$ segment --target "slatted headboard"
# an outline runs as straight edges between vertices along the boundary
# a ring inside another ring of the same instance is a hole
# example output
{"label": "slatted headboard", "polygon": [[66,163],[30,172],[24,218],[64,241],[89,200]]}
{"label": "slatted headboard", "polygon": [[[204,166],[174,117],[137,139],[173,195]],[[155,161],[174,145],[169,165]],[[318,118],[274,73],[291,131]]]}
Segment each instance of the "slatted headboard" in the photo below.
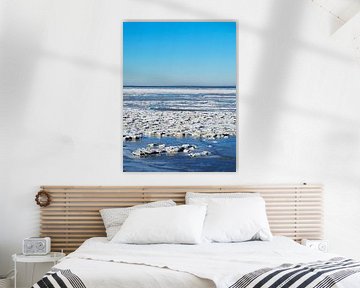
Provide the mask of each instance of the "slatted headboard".
{"label": "slatted headboard", "polygon": [[172,199],[179,204],[183,204],[186,191],[211,193],[228,192],[260,192],[266,202],[267,212],[271,228],[274,235],[282,235],[290,237],[296,241],[306,238],[311,239],[321,239],[323,215],[322,208],[322,187],[318,185],[302,185],[240,186],[42,186],[41,188],[51,195],[51,204],[41,209],[41,236],[48,236],[52,238],[52,250],[57,251],[72,252],[87,238],[98,236],[105,236],[105,229],[98,209],[114,207],[126,207],[138,204],[167,199]]}

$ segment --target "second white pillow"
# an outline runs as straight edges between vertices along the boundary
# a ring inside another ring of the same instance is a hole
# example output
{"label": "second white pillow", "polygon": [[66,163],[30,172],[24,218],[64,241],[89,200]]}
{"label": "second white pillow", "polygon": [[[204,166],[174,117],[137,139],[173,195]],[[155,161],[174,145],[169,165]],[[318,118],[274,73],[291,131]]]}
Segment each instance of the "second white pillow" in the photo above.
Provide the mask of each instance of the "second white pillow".
{"label": "second white pillow", "polygon": [[269,226],[266,213],[265,202],[262,197],[247,197],[249,198],[229,199],[212,199],[208,201],[207,214],[205,220],[203,231],[204,240],[212,242],[240,242],[254,239],[265,240],[271,240],[272,236]]}
{"label": "second white pillow", "polygon": [[111,242],[116,243],[141,244],[156,244],[160,243],[177,244],[197,244],[201,242],[201,238],[204,220],[206,213],[206,205],[179,205],[181,206],[133,210],[125,221],[119,232],[115,235]]}

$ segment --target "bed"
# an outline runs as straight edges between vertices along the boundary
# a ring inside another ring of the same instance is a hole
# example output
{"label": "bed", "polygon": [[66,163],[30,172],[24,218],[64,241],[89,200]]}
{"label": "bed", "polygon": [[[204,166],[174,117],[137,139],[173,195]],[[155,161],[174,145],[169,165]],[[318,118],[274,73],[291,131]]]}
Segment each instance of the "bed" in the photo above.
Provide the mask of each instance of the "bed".
{"label": "bed", "polygon": [[[298,244],[301,239],[320,239],[322,235],[322,190],[320,185],[282,185],[275,186],[207,187],[203,186],[187,187],[102,187],[45,186],[41,188],[51,195],[52,201],[51,205],[41,209],[41,230],[43,236],[51,236],[53,240],[53,251],[60,248],[71,253],[32,287],[122,287],[158,288],[167,287],[192,287],[196,288],[209,287],[225,288],[246,287],[305,287],[310,288],[341,287],[360,288],[360,263],[353,260],[313,250]],[[189,191],[217,193],[258,192],[265,199],[270,226],[274,236],[271,241],[249,241],[237,243],[202,243],[197,245],[169,244],[138,245],[112,243],[106,239],[103,225],[97,211],[104,207],[126,207],[136,204],[173,198],[178,204],[184,203],[185,193]]]}
{"label": "bed", "polygon": [[[103,237],[89,239],[75,252],[70,255],[53,268],[63,271],[70,270],[73,275],[67,276],[70,278],[79,277],[75,284],[67,283],[65,279],[66,287],[95,287],[148,288],[153,287],[166,288],[170,287],[177,288],[193,287],[197,288],[228,287],[257,287],[236,283],[242,280],[244,276],[252,272],[283,265],[285,263],[296,264],[300,263],[313,264],[319,261],[334,260],[343,261],[347,260],[333,255],[312,250],[295,242],[287,237],[277,236],[271,242],[254,241],[230,244],[214,243],[195,245],[173,245],[169,244],[149,245],[142,245],[138,246],[122,244],[112,244]],[[294,286],[295,287],[360,287],[360,274],[354,272],[334,286],[324,283],[317,286]],[[49,287],[40,282],[33,287]],[[358,267],[353,269],[359,269],[359,264],[353,264]],[[258,286],[262,287],[272,287],[270,286]]]}

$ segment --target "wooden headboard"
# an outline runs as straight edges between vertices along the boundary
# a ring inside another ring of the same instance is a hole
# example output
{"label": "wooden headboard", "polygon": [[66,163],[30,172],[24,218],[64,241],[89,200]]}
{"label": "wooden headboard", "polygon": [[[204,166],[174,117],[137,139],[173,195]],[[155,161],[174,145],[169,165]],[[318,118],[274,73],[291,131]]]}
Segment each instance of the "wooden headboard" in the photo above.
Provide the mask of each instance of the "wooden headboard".
{"label": "wooden headboard", "polygon": [[318,185],[302,184],[298,185],[244,186],[42,186],[41,188],[51,195],[51,204],[41,209],[41,236],[48,236],[52,238],[52,251],[59,251],[63,249],[66,253],[74,251],[86,239],[97,236],[105,236],[105,229],[98,209],[114,207],[126,207],[138,204],[167,199],[172,199],[179,204],[184,204],[185,192],[205,192],[209,193],[230,192],[259,192],[266,201],[267,212],[271,228],[274,235],[282,235],[290,237],[296,241],[306,238],[311,239],[322,239],[323,210],[322,205],[322,187]]}

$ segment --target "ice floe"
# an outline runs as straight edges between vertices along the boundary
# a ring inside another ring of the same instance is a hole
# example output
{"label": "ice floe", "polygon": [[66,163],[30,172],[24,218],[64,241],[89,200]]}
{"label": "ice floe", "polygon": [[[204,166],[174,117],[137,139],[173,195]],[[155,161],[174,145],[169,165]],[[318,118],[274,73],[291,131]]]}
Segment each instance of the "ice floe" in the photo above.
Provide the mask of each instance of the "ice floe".
{"label": "ice floe", "polygon": [[236,114],[228,111],[211,112],[205,111],[159,111],[135,109],[124,108],[123,123],[124,130],[123,137],[124,141],[135,141],[140,139],[145,136],[150,137],[174,137],[179,138],[188,137],[212,139],[223,138],[227,138],[236,134]]}
{"label": "ice floe", "polygon": [[132,155],[139,157],[147,157],[152,155],[165,154],[171,155],[172,154],[183,153],[191,157],[195,157],[208,156],[212,154],[208,151],[192,152],[197,149],[197,145],[186,144],[170,146],[166,146],[165,144],[150,143],[146,147],[137,149],[131,153],[134,154]]}

